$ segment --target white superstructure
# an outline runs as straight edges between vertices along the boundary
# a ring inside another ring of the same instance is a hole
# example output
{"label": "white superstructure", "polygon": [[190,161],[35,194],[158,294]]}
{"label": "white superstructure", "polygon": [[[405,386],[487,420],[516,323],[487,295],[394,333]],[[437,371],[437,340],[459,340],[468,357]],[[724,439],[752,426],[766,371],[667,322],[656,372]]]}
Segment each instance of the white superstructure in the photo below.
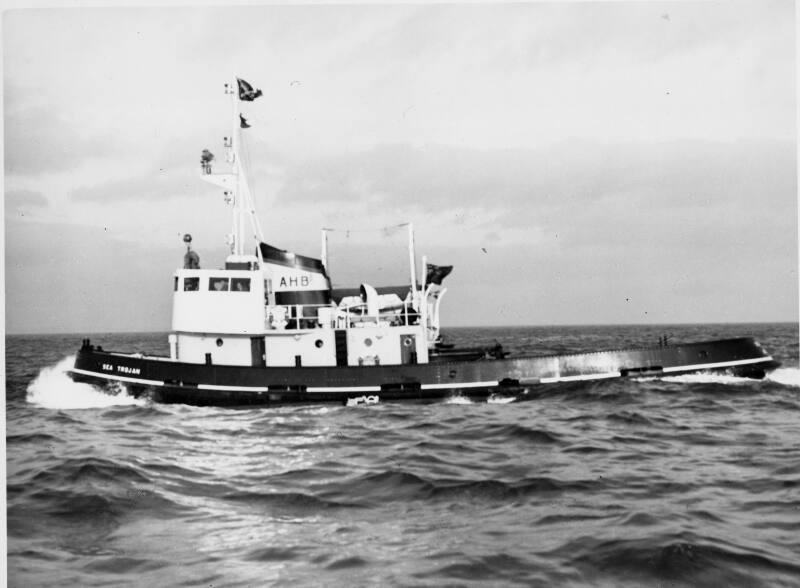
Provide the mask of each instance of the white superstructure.
{"label": "white superstructure", "polygon": [[325,235],[323,231],[321,260],[293,254],[265,244],[238,149],[241,139],[239,101],[242,97],[242,80],[235,84],[225,84],[225,92],[231,96],[233,131],[225,140],[227,172],[212,172],[213,155],[205,150],[201,163],[202,179],[223,188],[225,200],[232,208],[232,230],[228,237],[231,252],[222,269],[200,269],[196,254],[174,276],[173,316],[170,340],[171,357],[182,362],[245,366],[359,366],[428,363],[428,348],[433,346],[439,335],[439,304],[445,288],[416,280],[413,229],[409,224],[410,279],[407,288],[373,288],[365,283],[350,292],[338,292],[332,289],[325,265],[327,253]]}

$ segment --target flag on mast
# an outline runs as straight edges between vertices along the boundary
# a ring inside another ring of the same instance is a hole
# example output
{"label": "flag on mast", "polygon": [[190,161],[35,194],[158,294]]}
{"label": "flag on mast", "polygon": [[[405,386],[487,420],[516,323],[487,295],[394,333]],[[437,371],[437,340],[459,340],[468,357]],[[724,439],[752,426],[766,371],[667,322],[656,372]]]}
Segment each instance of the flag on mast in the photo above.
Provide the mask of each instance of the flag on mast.
{"label": "flag on mast", "polygon": [[247,121],[244,116],[240,113],[239,115],[240,121],[240,127],[244,129],[252,127],[251,126]]}
{"label": "flag on mast", "polygon": [[257,98],[262,95],[262,91],[259,89],[255,89],[246,81],[237,77],[238,91],[240,100],[245,101],[253,101]]}
{"label": "flag on mast", "polygon": [[439,266],[428,263],[426,266],[426,283],[432,284],[441,285],[443,279],[452,272],[453,266]]}

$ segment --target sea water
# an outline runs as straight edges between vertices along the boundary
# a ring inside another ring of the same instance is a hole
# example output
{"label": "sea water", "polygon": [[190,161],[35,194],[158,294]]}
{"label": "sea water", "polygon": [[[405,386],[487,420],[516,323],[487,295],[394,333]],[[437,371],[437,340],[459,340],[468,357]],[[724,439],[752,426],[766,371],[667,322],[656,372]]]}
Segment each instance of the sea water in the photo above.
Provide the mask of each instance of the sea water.
{"label": "sea water", "polygon": [[[791,324],[598,327],[549,327],[445,330],[453,342],[466,345],[498,342],[519,353],[554,353],[654,344],[665,334],[675,342],[752,335],[784,365],[761,382],[714,373],[532,387],[525,402],[496,397],[481,403],[457,397],[431,404],[372,404],[233,409],[164,405],[130,397],[122,387],[109,393],[70,381],[65,374],[84,335],[8,336],[6,343],[8,578],[10,586],[330,586],[417,585],[627,586],[800,586],[800,378],[797,325]],[[92,334],[92,342],[112,350],[168,353],[166,334]]]}

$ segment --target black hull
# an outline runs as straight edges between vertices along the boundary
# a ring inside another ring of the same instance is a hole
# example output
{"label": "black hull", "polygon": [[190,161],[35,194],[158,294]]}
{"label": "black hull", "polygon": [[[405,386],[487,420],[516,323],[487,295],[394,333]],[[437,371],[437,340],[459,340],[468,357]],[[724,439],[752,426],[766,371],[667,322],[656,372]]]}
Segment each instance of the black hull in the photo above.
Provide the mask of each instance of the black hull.
{"label": "black hull", "polygon": [[274,405],[292,403],[345,402],[364,397],[385,401],[438,399],[458,394],[471,397],[526,394],[533,387],[547,384],[650,375],[666,375],[723,369],[747,377],[761,378],[778,364],[751,337],[726,340],[625,350],[533,357],[519,357],[440,361],[422,365],[363,366],[353,367],[258,367],[193,364],[176,362],[167,358],[108,352],[85,344],[79,351],[70,374],[73,380],[98,385],[120,382],[134,395],[147,394],[157,402],[199,405]]}

